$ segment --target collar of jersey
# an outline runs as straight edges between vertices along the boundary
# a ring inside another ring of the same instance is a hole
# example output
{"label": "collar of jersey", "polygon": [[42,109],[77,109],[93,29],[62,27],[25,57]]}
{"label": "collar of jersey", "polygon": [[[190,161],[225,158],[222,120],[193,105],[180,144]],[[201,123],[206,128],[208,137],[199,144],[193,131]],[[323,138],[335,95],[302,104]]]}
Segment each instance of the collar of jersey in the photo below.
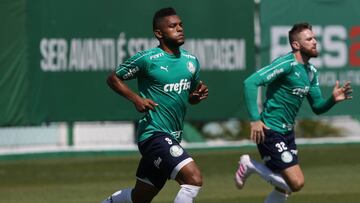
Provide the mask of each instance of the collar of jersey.
{"label": "collar of jersey", "polygon": [[180,52],[179,56],[178,56],[171,54],[170,54],[159,47],[157,47],[160,51],[161,49],[162,54],[163,52],[165,56],[166,54],[167,57],[174,58],[180,58],[182,53],[181,49],[180,48]]}

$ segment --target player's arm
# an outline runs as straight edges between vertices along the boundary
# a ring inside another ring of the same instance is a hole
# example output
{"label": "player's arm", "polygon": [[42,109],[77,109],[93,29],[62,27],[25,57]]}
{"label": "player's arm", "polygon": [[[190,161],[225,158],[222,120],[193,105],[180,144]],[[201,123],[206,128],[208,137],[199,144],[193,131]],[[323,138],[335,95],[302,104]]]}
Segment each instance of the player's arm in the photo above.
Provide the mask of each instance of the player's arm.
{"label": "player's arm", "polygon": [[251,121],[256,121],[260,120],[260,115],[257,103],[258,87],[262,86],[266,86],[268,85],[277,79],[287,74],[291,71],[291,67],[290,62],[282,63],[275,62],[259,70],[248,77],[244,82],[244,93],[245,101],[250,118]]}
{"label": "player's arm", "polygon": [[258,89],[259,86],[266,86],[278,78],[290,72],[291,66],[287,64],[279,64],[275,62],[265,67],[254,73],[250,76],[244,81],[244,91],[245,101],[250,118],[251,124],[251,132],[250,137],[255,143],[260,143],[264,141],[264,128],[267,129],[269,128],[261,121],[261,119],[257,103]]}
{"label": "player's arm", "polygon": [[114,71],[108,76],[107,81],[107,83],[111,89],[112,89],[119,94],[126,98],[134,104],[137,111],[141,112],[145,112],[149,110],[155,110],[156,103],[150,99],[143,98],[141,97],[130,89],[124,81],[117,77],[117,76]]}
{"label": "player's arm", "polygon": [[130,89],[124,81],[127,80],[133,79],[137,77],[146,69],[146,66],[143,60],[142,61],[144,55],[142,53],[138,53],[117,67],[115,71],[110,74],[107,79],[107,83],[109,87],[119,94],[126,98],[134,104],[137,111],[141,112],[145,112],[149,110],[155,110],[156,103],[150,99],[143,98],[136,93]]}
{"label": "player's arm", "polygon": [[352,99],[352,96],[350,95],[352,92],[353,91],[351,85],[350,86],[350,81],[346,81],[344,85],[341,88],[339,85],[339,81],[336,81],[336,83],[333,90],[332,96],[334,97],[335,101],[336,102],[340,102],[348,99]]}
{"label": "player's arm", "polygon": [[200,79],[200,66],[198,61],[196,59],[196,70],[193,77],[192,78],[191,82],[192,86],[190,90],[191,93],[189,95],[188,102],[193,105],[200,103],[200,102],[208,97],[208,88],[206,84],[202,81]]}
{"label": "player's arm", "polygon": [[264,141],[265,136],[263,128],[267,128],[264,123],[260,120],[260,115],[257,103],[258,89],[258,87],[263,85],[262,81],[261,83],[260,81],[261,77],[257,72],[248,77],[244,82],[244,88],[245,100],[247,108],[250,118],[250,130],[250,139],[254,141],[256,143],[260,143]]}
{"label": "player's arm", "polygon": [[336,81],[336,83],[334,87],[332,95],[327,99],[324,99],[322,96],[321,90],[319,86],[318,79],[319,78],[316,78],[314,83],[315,84],[310,87],[309,94],[307,98],[311,107],[313,112],[317,114],[321,114],[324,113],[334,106],[337,102],[343,101],[349,99],[351,99],[350,93],[352,92],[352,89],[350,85],[350,82],[346,82],[341,88],[339,85],[339,81]]}
{"label": "player's arm", "polygon": [[208,89],[207,85],[204,84],[203,81],[200,81],[197,87],[189,96],[189,103],[193,105],[197,104],[208,97]]}

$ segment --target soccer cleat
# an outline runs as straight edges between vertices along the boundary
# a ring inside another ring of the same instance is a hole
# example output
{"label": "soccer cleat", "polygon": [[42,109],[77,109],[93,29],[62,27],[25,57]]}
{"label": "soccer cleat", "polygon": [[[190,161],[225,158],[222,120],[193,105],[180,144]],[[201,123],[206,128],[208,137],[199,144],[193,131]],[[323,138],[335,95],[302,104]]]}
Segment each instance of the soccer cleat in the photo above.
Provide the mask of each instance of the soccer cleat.
{"label": "soccer cleat", "polygon": [[240,156],[239,167],[235,174],[235,182],[236,186],[238,189],[242,189],[248,176],[254,171],[254,167],[252,163],[251,162],[249,155],[245,154],[247,155],[242,155],[241,158]]}
{"label": "soccer cleat", "polygon": [[112,196],[109,197],[100,203],[113,203]]}

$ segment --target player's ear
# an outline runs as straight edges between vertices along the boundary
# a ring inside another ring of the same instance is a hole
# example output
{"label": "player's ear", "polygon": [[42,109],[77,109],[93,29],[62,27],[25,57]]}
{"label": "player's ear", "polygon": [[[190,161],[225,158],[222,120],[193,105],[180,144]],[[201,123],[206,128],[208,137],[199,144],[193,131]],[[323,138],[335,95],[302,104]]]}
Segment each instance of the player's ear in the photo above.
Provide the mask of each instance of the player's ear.
{"label": "player's ear", "polygon": [[156,38],[161,39],[163,37],[162,33],[160,29],[156,29],[153,31]]}
{"label": "player's ear", "polygon": [[294,50],[300,50],[300,43],[299,42],[295,40],[295,41],[292,42],[291,45]]}

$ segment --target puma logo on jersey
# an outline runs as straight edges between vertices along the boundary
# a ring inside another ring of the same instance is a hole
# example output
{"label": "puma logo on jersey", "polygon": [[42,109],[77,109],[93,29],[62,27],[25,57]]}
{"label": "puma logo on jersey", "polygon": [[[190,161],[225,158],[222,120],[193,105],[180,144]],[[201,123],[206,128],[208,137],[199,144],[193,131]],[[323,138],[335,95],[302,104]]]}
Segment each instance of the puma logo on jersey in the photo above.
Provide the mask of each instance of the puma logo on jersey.
{"label": "puma logo on jersey", "polygon": [[162,70],[166,70],[164,71],[168,72],[168,66],[164,67],[165,66],[160,66],[161,71]]}
{"label": "puma logo on jersey", "polygon": [[173,92],[173,91],[179,94],[183,91],[190,89],[191,85],[191,82],[186,79],[181,79],[179,83],[173,83],[164,85],[164,88],[163,88],[165,92]]}
{"label": "puma logo on jersey", "polygon": [[300,73],[299,72],[295,72],[295,74],[299,79],[300,77]]}

